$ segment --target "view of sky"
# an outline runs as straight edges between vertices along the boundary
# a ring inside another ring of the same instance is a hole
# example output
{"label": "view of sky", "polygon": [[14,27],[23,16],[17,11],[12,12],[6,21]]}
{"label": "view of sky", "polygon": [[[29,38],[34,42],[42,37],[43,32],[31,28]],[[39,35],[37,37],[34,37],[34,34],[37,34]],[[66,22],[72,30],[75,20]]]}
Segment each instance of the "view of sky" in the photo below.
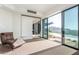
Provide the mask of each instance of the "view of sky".
{"label": "view of sky", "polygon": [[[65,28],[73,30],[78,30],[78,7],[76,7],[71,9],[70,9],[64,12],[65,16],[64,20]],[[75,17],[74,18],[74,16],[75,16]]]}
{"label": "view of sky", "polygon": [[52,21],[52,24],[48,26],[50,27],[51,26],[61,28],[61,13],[58,14],[53,16],[49,18],[48,19],[48,23],[51,23]]}

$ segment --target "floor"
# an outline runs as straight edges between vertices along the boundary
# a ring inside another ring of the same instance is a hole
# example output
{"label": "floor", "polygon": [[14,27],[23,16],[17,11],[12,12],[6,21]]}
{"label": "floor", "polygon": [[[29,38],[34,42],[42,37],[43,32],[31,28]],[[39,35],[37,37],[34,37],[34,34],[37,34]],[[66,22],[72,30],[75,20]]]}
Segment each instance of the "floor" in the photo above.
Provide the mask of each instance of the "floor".
{"label": "floor", "polygon": [[4,47],[0,46],[0,54],[13,55],[69,55],[73,54],[77,52],[77,50],[64,46],[63,47],[60,43],[52,41],[53,40],[39,39],[32,39],[28,40],[24,40],[25,42],[26,43],[21,46],[17,48],[12,50],[10,49],[2,48]]}
{"label": "floor", "polygon": [[75,53],[77,51],[75,50],[65,46],[60,45],[60,46],[53,47],[39,52],[31,54],[32,55],[71,55]]}

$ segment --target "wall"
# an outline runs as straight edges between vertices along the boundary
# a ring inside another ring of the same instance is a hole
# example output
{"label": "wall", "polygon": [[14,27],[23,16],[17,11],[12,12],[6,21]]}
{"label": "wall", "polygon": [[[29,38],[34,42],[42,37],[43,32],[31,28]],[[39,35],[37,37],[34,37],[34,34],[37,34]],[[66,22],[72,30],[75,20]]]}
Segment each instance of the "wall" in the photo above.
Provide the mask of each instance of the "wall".
{"label": "wall", "polygon": [[14,37],[16,38],[20,38],[21,36],[21,15],[17,13],[13,13],[13,27]]}
{"label": "wall", "polygon": [[10,10],[2,8],[0,8],[0,33],[3,32],[13,32],[14,34],[14,38],[16,38],[20,37],[20,22],[21,18],[20,14],[14,12]]}
{"label": "wall", "polygon": [[32,39],[32,30],[33,18],[25,16],[22,16],[22,34],[21,34],[24,39]]}
{"label": "wall", "polygon": [[[32,23],[33,22],[32,19],[30,20],[26,18],[23,18],[23,19],[25,19],[26,21],[23,21],[27,23],[23,24],[24,27],[22,28],[26,30],[26,32],[25,31],[24,32],[21,32],[22,30],[21,29],[22,29],[21,25],[22,26],[21,20],[22,21],[22,17],[21,17],[21,14],[17,13],[17,12],[14,12],[7,9],[5,9],[0,7],[0,34],[1,32],[13,32],[14,33],[14,38],[21,38],[22,35],[21,34],[23,33],[24,35],[26,35],[27,39],[32,39]],[[25,33],[26,33],[26,34]],[[26,34],[27,34],[27,35]]]}
{"label": "wall", "polygon": [[3,32],[12,32],[13,31],[13,27],[12,24],[13,26],[12,21],[13,21],[12,17],[12,13],[8,11],[3,10],[5,9],[0,8],[0,33]]}

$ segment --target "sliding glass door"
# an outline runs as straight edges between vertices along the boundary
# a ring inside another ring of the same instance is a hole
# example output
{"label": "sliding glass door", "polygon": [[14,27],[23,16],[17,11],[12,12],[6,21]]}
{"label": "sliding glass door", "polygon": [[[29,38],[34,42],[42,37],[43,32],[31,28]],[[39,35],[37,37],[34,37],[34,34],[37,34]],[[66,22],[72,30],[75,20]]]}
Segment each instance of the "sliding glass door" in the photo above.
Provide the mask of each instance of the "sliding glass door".
{"label": "sliding glass door", "polygon": [[49,40],[52,40],[57,42],[61,42],[61,20],[62,22],[61,17],[61,13],[58,13],[48,18],[48,36]]}
{"label": "sliding glass door", "polygon": [[63,43],[66,45],[76,48],[78,48],[78,6],[77,6],[75,7],[74,7],[70,9],[65,10],[63,13],[63,19],[64,23],[61,25],[65,25],[63,27],[63,33],[64,31],[63,36],[64,36]]}
{"label": "sliding glass door", "polygon": [[42,37],[46,39],[48,38],[48,18],[46,18],[42,20],[42,33],[43,31],[42,36]]}
{"label": "sliding glass door", "polygon": [[[78,15],[79,11],[78,13],[79,7],[79,6],[74,6],[74,7],[67,9],[62,12],[62,21],[61,18],[61,14],[58,14],[49,18],[46,18],[42,20],[42,37],[47,39],[48,37],[51,38],[58,39],[58,40],[55,41],[59,41],[60,38],[61,41],[61,30],[62,32],[62,44],[75,48],[78,48],[79,50],[79,36],[78,38],[79,32],[79,28],[78,23],[79,25],[78,21],[79,22],[78,20],[79,16],[78,17],[79,13]],[[62,23],[62,28],[61,26]]]}

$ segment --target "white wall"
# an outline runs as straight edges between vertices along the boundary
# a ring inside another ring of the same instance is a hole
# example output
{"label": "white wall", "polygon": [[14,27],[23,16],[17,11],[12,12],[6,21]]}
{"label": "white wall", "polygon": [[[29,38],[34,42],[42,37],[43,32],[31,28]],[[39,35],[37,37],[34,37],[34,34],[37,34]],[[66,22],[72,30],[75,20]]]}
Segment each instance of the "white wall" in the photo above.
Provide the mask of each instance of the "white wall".
{"label": "white wall", "polygon": [[13,13],[13,29],[14,37],[16,38],[20,38],[21,36],[21,15],[17,13]]}
{"label": "white wall", "polygon": [[20,21],[21,17],[20,14],[14,12],[7,9],[1,8],[0,9],[0,33],[3,32],[13,32],[14,34],[14,38],[16,38],[20,37]]}
{"label": "white wall", "polygon": [[[24,16],[22,20],[21,14],[15,12],[2,8],[0,8],[0,33],[3,32],[13,32],[14,34],[14,38],[20,38],[22,36],[21,33],[25,36],[26,36],[27,39],[32,39],[32,21],[33,23],[32,18],[30,19],[25,17]],[[23,30],[25,31],[22,32],[20,31],[22,31],[21,28],[22,28],[21,25],[22,25],[21,22],[23,19]]]}
{"label": "white wall", "polygon": [[24,16],[22,16],[22,37],[25,39],[32,39],[32,30],[33,18]]}
{"label": "white wall", "polygon": [[12,21],[13,21],[12,17],[12,13],[8,11],[3,10],[5,9],[0,8],[0,33],[3,32],[12,32],[13,31],[13,27],[12,24],[13,26]]}

